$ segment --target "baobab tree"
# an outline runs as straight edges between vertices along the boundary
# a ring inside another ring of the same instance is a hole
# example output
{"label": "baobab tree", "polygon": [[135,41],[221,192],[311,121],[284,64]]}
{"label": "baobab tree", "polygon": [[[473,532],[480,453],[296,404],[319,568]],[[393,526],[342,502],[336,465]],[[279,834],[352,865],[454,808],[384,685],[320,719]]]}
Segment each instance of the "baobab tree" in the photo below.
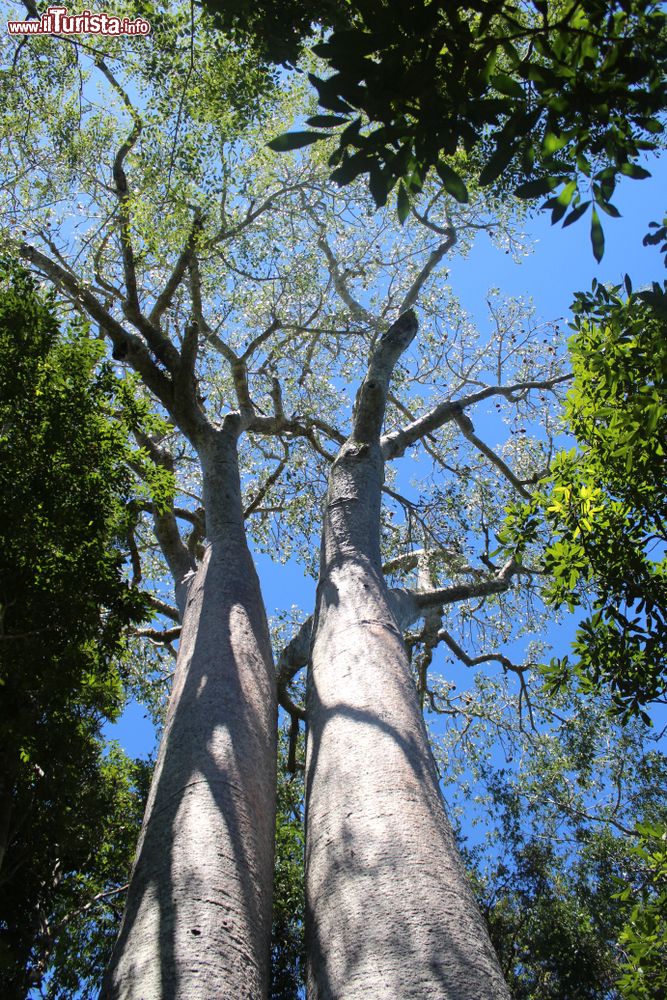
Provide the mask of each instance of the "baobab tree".
{"label": "baobab tree", "polygon": [[[455,654],[525,672],[498,650],[535,579],[530,567],[493,563],[494,536],[506,497],[526,495],[548,461],[557,395],[567,379],[555,331],[539,326],[522,306],[491,299],[492,330],[478,335],[444,282],[447,256],[465,250],[479,232],[512,246],[517,238],[507,205],[474,201],[459,207],[436,185],[401,229],[353,185],[341,193],[329,185],[318,154],[292,163],[275,160],[264,144],[303,105],[297,84],[258,96],[267,79],[239,54],[214,45],[202,30],[189,35],[189,10],[163,15],[152,40],[97,38],[93,44],[41,37],[14,48],[8,122],[14,139],[3,155],[12,246],[108,343],[120,370],[130,370],[127,407],[151,405],[168,427],[152,433],[136,425],[137,445],[173,483],[170,493],[145,505],[128,548],[137,578],[144,574],[163,625],[145,637],[167,648],[180,635],[171,700],[118,945],[105,986],[106,996],[199,996],[261,997],[267,992],[274,812],[277,697],[296,725],[308,717],[308,877],[311,987],[315,996],[429,992],[501,997],[505,988],[454,848],[418,708],[435,696],[426,678],[429,658],[440,640]],[[246,538],[267,549],[280,536],[283,553],[306,551],[323,527],[320,581],[315,618],[280,655],[277,683],[259,583]],[[430,464],[423,495],[413,501],[387,464],[419,446]],[[313,641],[307,706],[296,704],[289,685]],[[488,402],[514,424],[509,439],[500,423],[479,431],[474,421]],[[400,630],[418,621],[425,625],[411,640],[418,670],[415,686]],[[157,586],[156,551],[172,577],[174,604]],[[444,609],[456,605],[458,624],[443,623]]]}

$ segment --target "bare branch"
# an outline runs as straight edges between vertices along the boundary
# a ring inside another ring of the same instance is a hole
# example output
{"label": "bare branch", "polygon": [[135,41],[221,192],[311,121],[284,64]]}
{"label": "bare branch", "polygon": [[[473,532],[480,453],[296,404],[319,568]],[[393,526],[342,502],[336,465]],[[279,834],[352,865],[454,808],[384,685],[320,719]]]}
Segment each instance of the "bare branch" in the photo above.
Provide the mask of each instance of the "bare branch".
{"label": "bare branch", "polygon": [[441,629],[438,634],[439,639],[443,641],[466,666],[471,667],[487,662],[497,662],[501,664],[505,670],[510,670],[518,673],[526,669],[526,667],[520,667],[514,664],[508,658],[501,654],[485,654],[474,657],[470,657],[465,651],[445,629]]}
{"label": "bare branch", "polygon": [[145,384],[155,395],[171,414],[173,410],[173,387],[170,379],[152,360],[143,341],[129,331],[111,315],[87,287],[82,284],[73,274],[29,244],[23,243],[19,247],[19,254],[32,263],[53,282],[67,292],[75,302],[80,302],[112,342],[115,356],[128,362],[141,376]]}
{"label": "bare branch", "polygon": [[429,564],[437,562],[444,563],[447,568],[458,574],[469,573],[480,573],[484,571],[465,564],[461,551],[455,548],[447,548],[439,546],[428,550],[418,549],[395,557],[383,564],[383,572],[386,576],[399,570],[408,572],[416,568],[424,556],[428,557]]}
{"label": "bare branch", "polygon": [[244,511],[244,517],[248,517],[259,507],[271,488],[279,479],[288,463],[289,455],[289,449],[286,443],[281,441],[284,451],[284,456],[260,488],[251,502]]}
{"label": "bare branch", "polygon": [[180,615],[178,609],[154,595],[145,593],[143,595],[153,609],[168,618],[176,622],[180,622]]}
{"label": "bare branch", "polygon": [[355,318],[373,328],[378,327],[378,321],[361,303],[357,301],[351,293],[337,261],[324,235],[321,235],[318,240],[318,245],[325,255],[335,290]]}
{"label": "bare branch", "polygon": [[150,628],[135,630],[135,634],[140,637],[150,639],[155,642],[166,645],[170,643],[175,639],[179,638],[181,633],[181,626],[179,625],[170,629],[162,630],[158,630]]}
{"label": "bare branch", "polygon": [[288,644],[283,649],[277,663],[277,683],[279,704],[294,718],[306,720],[305,710],[295,704],[289,695],[288,690],[289,684],[298,671],[308,664],[313,622],[311,615],[300,627]]}
{"label": "bare branch", "polygon": [[194,250],[197,234],[202,229],[203,220],[199,210],[195,210],[191,231],[172,271],[162,291],[158,296],[148,318],[154,326],[159,327],[161,317],[172,302],[176,291],[182,282],[191,259],[191,255]]}
{"label": "bare branch", "polygon": [[530,494],[505,462],[475,434],[473,424],[469,417],[461,411],[455,414],[454,419],[464,436],[501,472],[524,499],[530,499]]}
{"label": "bare branch", "polygon": [[282,397],[282,392],[280,382],[278,378],[274,376],[272,380],[271,398],[273,403],[274,415],[277,421],[285,420]]}
{"label": "bare branch", "polygon": [[280,321],[275,317],[266,329],[252,340],[241,356],[241,360],[247,362],[255,351],[281,327]]}
{"label": "bare branch", "polygon": [[424,608],[443,605],[504,592],[509,589],[513,576],[518,574],[522,568],[513,560],[509,560],[495,577],[485,580],[479,580],[471,583],[454,585],[450,587],[433,589],[428,591],[418,591],[414,593],[415,601],[420,608]]}
{"label": "bare branch", "polygon": [[553,390],[556,386],[572,379],[573,375],[569,373],[564,375],[541,381],[528,381],[505,386],[490,386],[455,401],[444,401],[406,427],[384,434],[381,443],[385,460],[402,457],[407,449],[423,437],[455,419],[460,412],[488,398],[500,395],[512,402],[517,402],[532,390]]}
{"label": "bare branch", "polygon": [[99,57],[94,61],[113,89],[120,97],[132,121],[132,127],[130,133],[116,154],[113,165],[114,192],[118,201],[119,211],[119,234],[123,264],[123,270],[127,296],[123,304],[123,310],[126,317],[145,338],[151,349],[170,372],[176,371],[179,359],[177,350],[168,338],[142,313],[139,301],[136,268],[136,259],[131,236],[131,202],[124,164],[125,159],[138,140],[142,130],[142,122],[127,93],[102,58]]}
{"label": "bare branch", "polygon": [[[153,516],[155,534],[173,578],[179,606],[182,585],[188,574],[196,569],[196,561],[183,541],[177,523],[173,506],[160,510],[154,507]],[[146,449],[154,463],[172,472],[174,467],[173,457],[166,449],[162,448],[149,436],[139,431],[135,431],[135,436],[140,446]]]}
{"label": "bare branch", "polygon": [[133,528],[129,528],[127,535],[127,542],[132,568],[132,584],[136,586],[141,582],[142,576],[141,560],[137,546]]}
{"label": "bare branch", "polygon": [[250,205],[243,219],[234,226],[227,228],[223,225],[204,245],[208,249],[225,240],[230,239],[237,235],[250,225],[257,218],[265,212],[272,208],[275,201],[279,196],[297,188],[300,185],[291,185],[271,194],[256,209],[252,200]]}
{"label": "bare branch", "polygon": [[427,261],[415,279],[399,308],[399,313],[405,312],[412,308],[416,303],[420,292],[427,279],[443,258],[454,245],[456,242],[456,232],[452,227],[446,240],[439,245],[430,255]]}

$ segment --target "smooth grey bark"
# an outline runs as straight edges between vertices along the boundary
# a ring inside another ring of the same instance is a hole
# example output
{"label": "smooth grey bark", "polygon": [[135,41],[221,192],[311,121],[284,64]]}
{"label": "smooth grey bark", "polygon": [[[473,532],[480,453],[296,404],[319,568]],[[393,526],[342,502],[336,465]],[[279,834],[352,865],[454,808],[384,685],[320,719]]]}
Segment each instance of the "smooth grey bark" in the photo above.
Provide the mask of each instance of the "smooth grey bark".
{"label": "smooth grey bark", "polygon": [[415,317],[407,313],[382,337],[356,401],[354,430],[332,466],[324,515],[321,564],[308,689],[308,724],[306,779],[306,925],[309,1000],[339,1000],[428,998],[434,1000],[497,1000],[510,996],[471,891],[446,814],[404,643],[392,607],[381,566],[379,524],[383,467],[380,433],[391,369],[416,332]]}
{"label": "smooth grey bark", "polygon": [[197,444],[203,467],[208,546],[202,562],[188,583],[176,673],[164,732],[130,884],[122,928],[102,993],[103,998],[135,1000],[260,1000],[268,993],[275,810],[276,738],[276,689],[269,636],[259,583],[245,537],[236,447],[235,415],[229,415],[223,431],[208,431]]}

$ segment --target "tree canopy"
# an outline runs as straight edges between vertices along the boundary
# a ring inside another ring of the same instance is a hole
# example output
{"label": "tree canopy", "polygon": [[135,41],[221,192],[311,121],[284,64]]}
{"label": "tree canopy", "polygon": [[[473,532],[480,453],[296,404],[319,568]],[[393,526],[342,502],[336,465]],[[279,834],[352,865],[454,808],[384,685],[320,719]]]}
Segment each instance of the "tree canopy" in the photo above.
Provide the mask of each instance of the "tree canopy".
{"label": "tree canopy", "polygon": [[61,332],[52,297],[39,290],[27,272],[7,264],[0,279],[0,488],[4,503],[0,537],[0,669],[2,754],[0,810],[0,980],[4,996],[22,997],[51,971],[47,995],[55,997],[60,989],[76,990],[80,976],[86,978],[105,955],[116,926],[112,912],[96,911],[97,926],[81,923],[78,915],[114,893],[127,876],[133,848],[134,828],[141,809],[144,767],[127,759],[118,748],[107,748],[99,730],[104,719],[117,718],[123,706],[122,661],[125,654],[125,630],[146,616],[143,599],[124,577],[122,556],[131,483],[124,429],[113,417],[116,381],[108,364],[99,365],[104,351],[79,323]]}
{"label": "tree canopy", "polygon": [[618,177],[647,177],[640,160],[643,150],[655,148],[666,100],[667,38],[664,12],[655,0],[551,3],[539,0],[528,4],[490,0],[463,5],[448,2],[388,4],[385,0],[359,0],[345,5],[294,3],[276,9],[272,3],[247,6],[220,0],[206,0],[224,26],[241,28],[257,39],[269,60],[294,60],[313,26],[331,30],[311,49],[332,72],[327,76],[310,74],[323,113],[306,119],[312,130],[283,135],[270,143],[274,149],[287,151],[335,134],[338,146],[329,158],[333,179],[343,185],[364,174],[379,207],[398,182],[398,213],[402,219],[433,168],[450,194],[461,201],[469,197],[459,156],[464,149],[482,185],[495,184],[530,199],[550,194],[543,207],[551,210],[553,222],[573,223],[590,208],[592,248],[599,261],[604,244],[598,210],[617,215],[612,199]]}
{"label": "tree canopy", "polygon": [[617,710],[627,715],[641,711],[641,705],[665,698],[667,679],[666,615],[667,611],[667,558],[665,554],[667,514],[664,471],[667,448],[667,351],[663,300],[667,290],[656,283],[651,290],[634,292],[629,277],[624,287],[609,288],[595,283],[591,294],[578,294],[574,303],[574,334],[570,341],[574,380],[566,398],[564,416],[579,448],[556,455],[549,477],[528,505],[512,509],[506,536],[517,540],[520,547],[542,539],[545,526],[552,539],[544,554],[544,565],[551,578],[544,595],[554,607],[588,605],[592,611],[579,626],[573,650],[578,660],[571,665],[568,658],[552,661],[547,671],[554,684],[562,683],[573,668],[584,687],[611,689]]}
{"label": "tree canopy", "polygon": [[[570,415],[584,448],[576,463],[599,463],[613,510],[623,467],[597,454],[599,421],[590,386],[632,402],[635,375],[622,374],[627,356],[652,373],[659,326],[638,293],[625,305],[620,290],[582,299],[574,373],[558,325],[539,321],[527,303],[489,292],[487,326],[477,329],[447,282],[447,260],[483,235],[511,253],[521,253],[523,208],[506,194],[525,164],[511,134],[502,184],[478,187],[485,140],[491,158],[513,113],[507,101],[536,102],[543,117],[520,140],[538,143],[534,170],[558,179],[583,170],[572,151],[584,138],[568,134],[550,104],[556,88],[518,71],[552,59],[525,38],[516,63],[503,46],[484,86],[501,94],[481,147],[456,148],[439,173],[415,173],[405,192],[422,196],[400,214],[377,208],[357,178],[339,188],[328,183],[330,147],[322,140],[292,157],[275,157],[266,141],[315,110],[302,77],[276,79],[259,65],[255,53],[214,34],[204,12],[180,4],[163,11],[141,4],[155,28],[149,39],[98,37],[94,43],[34,36],[22,44],[4,39],[14,71],[0,82],[7,101],[2,166],[10,222],[4,237],[38,277],[54,288],[63,311],[86,319],[81,348],[109,381],[114,441],[134,436],[122,514],[124,561],[158,620],[132,637],[123,667],[129,687],[158,711],[171,681],[181,628],[182,582],[204,566],[214,525],[207,507],[196,431],[205,423],[216,432],[236,421],[244,522],[253,546],[279,563],[294,559],[313,577],[327,477],[359,416],[353,402],[369,361],[398,316],[416,310],[421,328],[394,371],[379,445],[386,468],[380,517],[383,571],[412,662],[419,699],[426,710],[471,726],[476,692],[454,692],[451,679],[437,677],[437,657],[478,670],[480,678],[509,677],[507,702],[524,729],[512,739],[539,767],[542,717],[531,720],[531,699],[542,698],[536,666],[544,657],[545,598],[550,585],[542,545],[507,548],[505,509],[519,499],[539,508],[550,467],[562,433],[561,401],[575,376]],[[482,901],[507,881],[504,902],[486,907],[508,968],[513,935],[525,952],[538,940],[532,969],[509,969],[528,990],[549,962],[559,968],[554,983],[570,983],[569,946],[583,928],[592,969],[608,974],[608,936],[616,933],[600,851],[581,856],[595,898],[582,918],[576,862],[568,869],[559,850],[540,852],[525,831],[536,816],[500,778],[494,779],[499,811],[486,822],[502,830],[513,856],[511,872],[489,881],[475,857]],[[297,782],[280,784],[281,901],[275,912],[276,994],[290,990],[302,959],[291,908],[300,914],[296,877],[301,843]],[[610,115],[609,149],[596,131],[592,180],[607,205],[616,173],[632,174],[655,93],[641,88],[656,66],[637,45],[639,83]],[[306,712],[300,671],[307,662],[313,620],[285,608],[276,637],[277,680],[291,766]],[[555,692],[550,711],[564,713],[559,740],[580,737],[579,775],[589,777],[583,703]],[[654,432],[662,435],[662,408],[638,405],[612,421],[616,443],[658,417]],[[506,696],[489,683],[486,708],[493,737],[503,740],[498,708]],[[546,955],[550,908],[562,933],[557,957]],[[568,759],[547,775],[566,804]],[[581,40],[581,79],[601,61],[604,45],[587,55]],[[631,72],[634,47],[619,40],[620,75]],[[558,838],[557,819],[534,820],[541,837]],[[528,928],[519,911],[528,902],[536,911]],[[460,777],[451,754],[442,778]],[[569,539],[575,530],[563,522],[550,526]],[[514,72],[523,97],[508,93]],[[572,29],[574,14],[563,13],[563,31]],[[633,551],[638,563],[648,557],[638,542]],[[543,885],[551,908],[536,904]],[[602,765],[602,783],[618,775]],[[649,678],[640,697],[657,693]],[[632,496],[622,509],[635,517]],[[95,881],[93,897],[108,888]]]}

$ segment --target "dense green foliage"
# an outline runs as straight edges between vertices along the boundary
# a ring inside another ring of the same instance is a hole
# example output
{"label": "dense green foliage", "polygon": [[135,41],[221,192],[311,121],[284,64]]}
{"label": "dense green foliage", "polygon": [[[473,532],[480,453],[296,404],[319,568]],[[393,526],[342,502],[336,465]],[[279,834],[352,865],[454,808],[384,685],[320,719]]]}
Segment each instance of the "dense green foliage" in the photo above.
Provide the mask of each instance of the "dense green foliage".
{"label": "dense green foliage", "polygon": [[667,36],[664,13],[656,0],[573,0],[569,2],[482,0],[462,5],[446,1],[393,4],[383,0],[356,0],[351,4],[308,3],[241,5],[223,0],[206,0],[225,25],[239,25],[258,38],[268,57],[279,61],[297,56],[298,41],[314,23],[335,29],[312,49],[334,72],[325,79],[311,75],[323,113],[307,120],[316,131],[291,132],[270,143],[274,149],[287,151],[335,134],[339,144],[329,161],[334,179],[343,185],[366,173],[377,205],[382,205],[398,181],[398,215],[406,217],[411,196],[420,192],[428,172],[434,167],[451,196],[466,201],[467,188],[456,161],[461,147],[477,165],[480,184],[514,185],[520,197],[531,198],[551,194],[543,207],[551,209],[553,222],[573,223],[591,206],[591,237],[596,258],[602,257],[604,242],[597,208],[617,216],[611,200],[619,176],[646,177],[648,172],[638,163],[642,150],[653,148],[667,100]]}
{"label": "dense green foliage", "polygon": [[295,1000],[303,984],[305,968],[304,915],[304,842],[303,811],[304,788],[302,765],[292,774],[288,769],[288,740],[284,730],[280,730],[279,737],[276,832],[276,850],[274,886],[271,967],[271,1000]]}
{"label": "dense green foliage", "polygon": [[624,931],[634,905],[642,906],[642,887],[647,880],[647,866],[636,854],[644,824],[663,830],[667,817],[665,794],[667,763],[658,735],[638,719],[623,724],[609,713],[608,695],[584,695],[571,684],[555,694],[538,674],[528,677],[530,695],[515,695],[504,679],[493,680],[481,673],[460,691],[449,691],[443,704],[444,735],[433,741],[452,815],[459,822],[464,858],[515,1000],[599,1000],[627,996],[616,984],[623,972],[628,950]]}
{"label": "dense green foliage", "polygon": [[[519,539],[519,552],[526,543],[542,542],[545,526],[551,540],[544,554],[544,566],[550,576],[544,595],[554,607],[589,605],[592,611],[578,627],[574,647],[576,673],[583,687],[610,687],[617,709],[628,715],[667,692],[667,491],[665,476],[667,449],[667,342],[662,301],[667,289],[657,285],[649,292],[634,293],[628,278],[625,289],[595,285],[591,294],[578,294],[575,304],[574,334],[570,341],[574,381],[566,399],[565,415],[569,429],[577,439],[578,449],[557,454],[545,486],[526,505],[513,507],[506,538]],[[551,662],[547,672],[555,686],[564,682],[571,665],[567,657]]]}
{"label": "dense green foliage", "polygon": [[633,851],[635,860],[639,862],[633,885],[624,888],[617,896],[621,901],[636,900],[619,938],[626,955],[619,984],[623,996],[629,1000],[647,1000],[667,996],[667,825],[641,824],[639,841]]}
{"label": "dense green foliage", "polygon": [[4,502],[0,533],[0,743],[2,750],[0,773],[0,992],[7,998],[22,997],[30,985],[38,985],[53,962],[59,968],[47,994],[57,996],[60,986],[76,991],[78,978],[98,966],[109,932],[104,921],[79,921],[98,894],[114,890],[127,878],[143,796],[143,766],[128,761],[117,749],[105,755],[99,728],[103,720],[118,715],[124,700],[119,666],[124,650],[123,630],[145,617],[143,602],[123,578],[122,557],[115,543],[126,527],[126,503],[131,485],[123,428],[112,420],[115,380],[107,366],[97,367],[103,346],[75,327],[62,335],[51,299],[39,292],[26,274],[10,267],[3,273],[0,300],[0,491]]}

